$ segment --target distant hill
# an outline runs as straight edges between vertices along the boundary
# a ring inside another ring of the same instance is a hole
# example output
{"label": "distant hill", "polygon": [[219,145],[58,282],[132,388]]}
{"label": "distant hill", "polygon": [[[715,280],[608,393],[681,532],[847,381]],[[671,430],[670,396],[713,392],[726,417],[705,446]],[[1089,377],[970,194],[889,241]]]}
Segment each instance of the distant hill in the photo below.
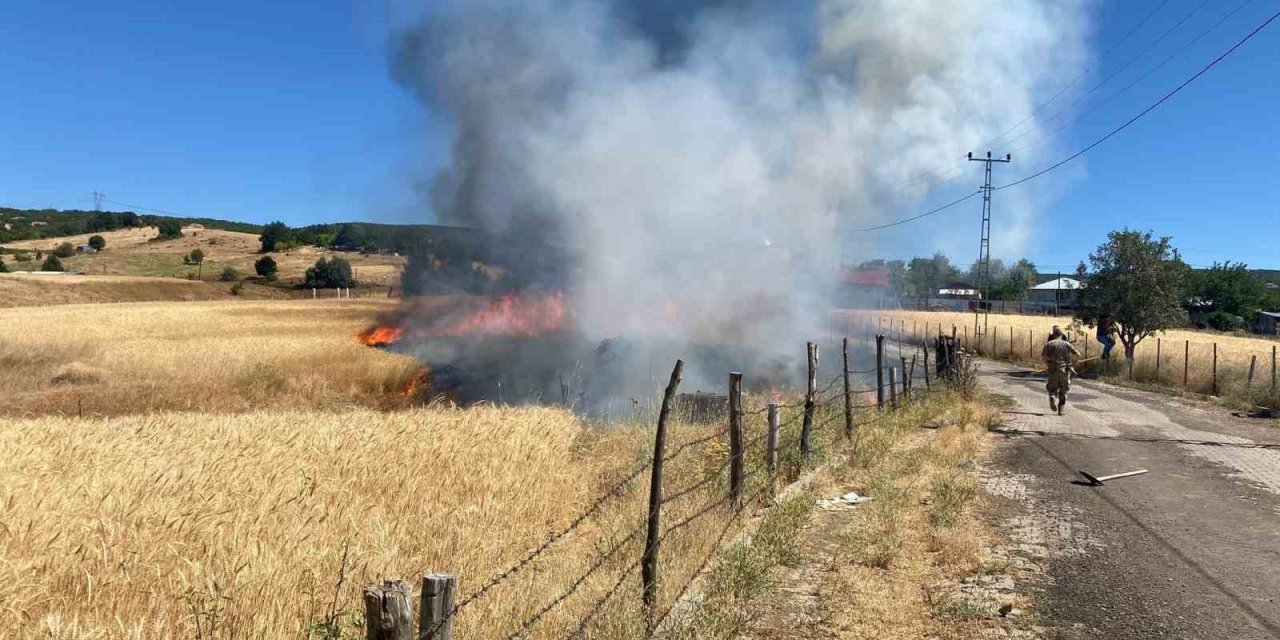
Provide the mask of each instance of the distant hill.
{"label": "distant hill", "polygon": [[1268,269],[1257,269],[1253,270],[1250,270],[1251,275],[1257,278],[1270,282],[1280,283],[1280,270]]}
{"label": "distant hill", "polygon": [[155,226],[160,222],[170,220],[177,221],[182,225],[201,224],[204,228],[258,234],[261,230],[261,225],[208,218],[189,218],[144,214],[128,211],[42,210],[5,208],[0,206],[0,244],[21,241],[95,233],[127,228],[139,228]]}

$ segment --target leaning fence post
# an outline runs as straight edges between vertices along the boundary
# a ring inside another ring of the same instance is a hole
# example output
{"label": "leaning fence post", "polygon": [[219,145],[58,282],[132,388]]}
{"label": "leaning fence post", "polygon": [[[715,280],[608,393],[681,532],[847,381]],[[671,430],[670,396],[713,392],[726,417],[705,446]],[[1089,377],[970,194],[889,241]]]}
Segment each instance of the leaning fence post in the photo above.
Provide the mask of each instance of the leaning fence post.
{"label": "leaning fence post", "polygon": [[876,368],[877,390],[877,409],[883,409],[885,405],[884,345],[884,335],[876,335]]}
{"label": "leaning fence post", "polygon": [[365,585],[363,592],[365,615],[366,640],[413,640],[412,586],[402,580],[387,580],[382,582]]}
{"label": "leaning fence post", "polygon": [[896,368],[891,367],[889,370],[889,382],[891,407],[896,410],[898,407],[898,401],[896,373]]}
{"label": "leaning fence post", "polygon": [[677,360],[664,394],[656,429],[648,508],[646,543],[641,562],[642,584],[642,596],[648,630],[652,630],[657,596],[660,536],[660,520],[662,500],[662,480],[666,430],[669,417],[681,379],[684,364],[682,360]]}
{"label": "leaning fence post", "polygon": [[768,403],[768,428],[766,440],[766,466],[770,480],[770,493],[773,494],[776,488],[777,449],[779,426],[779,405],[775,403]]}
{"label": "leaning fence post", "polygon": [[910,365],[910,370],[906,377],[905,391],[908,393],[908,399],[910,399],[910,394],[914,388],[914,370],[916,366],[917,359],[917,355],[913,353]]}
{"label": "leaning fence post", "polygon": [[807,345],[807,360],[808,368],[806,393],[800,443],[800,449],[802,456],[808,456],[811,450],[811,442],[814,412],[816,403],[818,354],[818,345],[809,341]]}
{"label": "leaning fence post", "polygon": [[454,574],[442,574],[432,573],[424,576],[422,583],[421,604],[418,640],[452,640],[453,636],[452,622],[453,610],[456,598],[457,578]]}
{"label": "leaning fence post", "polygon": [[1212,369],[1212,391],[1211,395],[1215,396],[1219,395],[1217,369],[1218,353],[1217,344],[1215,341],[1213,344]]}
{"label": "leaning fence post", "polygon": [[931,390],[931,385],[929,361],[929,351],[927,342],[922,344],[923,358],[923,365],[924,379],[926,383],[926,389]]}
{"label": "leaning fence post", "polygon": [[845,433],[847,438],[852,438],[853,432],[852,407],[850,379],[849,352],[849,339],[845,337],[842,344],[843,350],[843,380],[845,423]]}
{"label": "leaning fence post", "polygon": [[741,386],[742,374],[737,372],[731,372],[728,403],[729,415],[730,473],[730,497],[735,509],[741,508],[743,489],[743,463],[744,453],[741,396]]}
{"label": "leaning fence post", "polygon": [[1257,358],[1256,354],[1251,355],[1251,360],[1248,377],[1247,388],[1251,393],[1253,385]]}

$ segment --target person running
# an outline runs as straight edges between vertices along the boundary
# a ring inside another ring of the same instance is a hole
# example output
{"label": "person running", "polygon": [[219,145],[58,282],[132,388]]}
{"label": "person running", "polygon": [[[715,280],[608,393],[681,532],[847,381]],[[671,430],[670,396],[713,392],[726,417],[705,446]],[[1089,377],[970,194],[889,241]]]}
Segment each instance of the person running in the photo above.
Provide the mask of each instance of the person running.
{"label": "person running", "polygon": [[1051,411],[1055,411],[1060,415],[1064,415],[1067,393],[1070,387],[1070,378],[1075,358],[1080,357],[1080,353],[1065,337],[1058,326],[1054,326],[1054,337],[1043,346],[1041,358],[1046,364],[1048,375],[1048,380],[1046,386],[1048,392]]}
{"label": "person running", "polygon": [[1099,320],[1097,326],[1097,339],[1103,346],[1103,350],[1100,358],[1104,360],[1109,360],[1111,351],[1116,342],[1112,335],[1115,331],[1114,321],[1107,315],[1103,315]]}

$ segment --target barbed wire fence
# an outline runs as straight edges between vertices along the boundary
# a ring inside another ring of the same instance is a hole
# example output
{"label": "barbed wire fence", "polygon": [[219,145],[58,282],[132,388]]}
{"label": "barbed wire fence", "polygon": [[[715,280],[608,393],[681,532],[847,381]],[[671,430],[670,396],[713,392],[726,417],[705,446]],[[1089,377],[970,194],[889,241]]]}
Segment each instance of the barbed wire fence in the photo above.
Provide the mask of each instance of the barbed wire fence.
{"label": "barbed wire fence", "polygon": [[[853,441],[860,431],[920,397],[932,387],[927,345],[909,361],[901,356],[896,364],[884,352],[885,335],[876,335],[876,368],[852,371],[849,366],[849,339],[845,338],[842,371],[819,389],[816,378],[818,356],[816,344],[808,344],[808,381],[802,400],[786,404],[773,396],[760,407],[743,410],[742,375],[734,372],[729,377],[727,421],[707,434],[678,443],[668,450],[667,443],[684,362],[677,360],[658,415],[651,459],[632,467],[562,527],[548,534],[540,544],[485,580],[465,597],[457,600],[458,575],[432,572],[423,576],[415,621],[413,587],[403,580],[389,580],[364,586],[365,635],[368,640],[452,640],[458,617],[488,599],[624,497],[647,472],[650,486],[647,512],[598,542],[593,559],[561,588],[498,636],[510,640],[529,637],[585,638],[602,613],[623,594],[629,580],[639,571],[639,612],[645,621],[646,637],[655,637],[720,551],[727,536],[754,512],[748,506],[762,506],[778,493],[776,486],[785,473],[778,455],[785,454],[791,460],[784,476],[797,479],[818,460],[812,441],[817,433],[834,442],[842,437]],[[662,578],[663,544],[674,540],[675,535],[719,514],[725,518],[723,524],[690,573],[669,584]],[[664,467],[698,455],[704,461],[723,455],[702,470],[703,477],[668,491],[664,484]],[[549,619],[597,579],[616,572],[614,579],[575,619]],[[747,418],[765,418],[763,428],[747,437]],[[874,375],[877,383],[854,388],[853,377]],[[686,499],[704,493],[709,498],[695,508],[685,506]],[[663,606],[660,586],[676,592]],[[749,472],[744,468],[748,454],[760,456]],[[663,515],[680,518],[664,528]],[[921,354],[924,362],[917,374],[916,361]],[[872,420],[854,421],[861,415],[873,415]]]}

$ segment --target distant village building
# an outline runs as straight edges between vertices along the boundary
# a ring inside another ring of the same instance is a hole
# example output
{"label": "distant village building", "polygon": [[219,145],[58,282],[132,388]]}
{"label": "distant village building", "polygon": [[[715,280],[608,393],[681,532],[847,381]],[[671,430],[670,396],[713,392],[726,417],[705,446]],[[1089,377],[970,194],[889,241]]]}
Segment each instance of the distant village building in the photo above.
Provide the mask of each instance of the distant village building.
{"label": "distant village building", "polygon": [[837,306],[844,308],[880,308],[896,306],[897,293],[892,285],[890,269],[884,267],[874,268],[852,269],[846,268],[841,270],[837,290]]}
{"label": "distant village building", "polygon": [[963,282],[952,282],[938,290],[938,296],[946,298],[957,298],[978,299],[980,296],[980,292],[974,285]]}
{"label": "distant village building", "polygon": [[76,247],[76,251],[80,253],[89,254],[95,254],[99,251],[92,246],[87,244],[81,244]]}
{"label": "distant village building", "polygon": [[1254,329],[1256,333],[1273,336],[1280,335],[1280,312],[1273,312],[1259,311],[1255,323]]}
{"label": "distant village building", "polygon": [[1075,292],[1082,287],[1081,281],[1077,279],[1068,277],[1060,277],[1032,287],[1029,293],[1029,299],[1034,302],[1068,304],[1072,304],[1075,299]]}
{"label": "distant village building", "polygon": [[193,223],[183,226],[182,229],[184,231],[202,231],[205,229],[204,225],[197,223]]}
{"label": "distant village building", "polygon": [[49,222],[36,220],[31,222],[30,225],[32,227],[43,227],[48,225]]}

